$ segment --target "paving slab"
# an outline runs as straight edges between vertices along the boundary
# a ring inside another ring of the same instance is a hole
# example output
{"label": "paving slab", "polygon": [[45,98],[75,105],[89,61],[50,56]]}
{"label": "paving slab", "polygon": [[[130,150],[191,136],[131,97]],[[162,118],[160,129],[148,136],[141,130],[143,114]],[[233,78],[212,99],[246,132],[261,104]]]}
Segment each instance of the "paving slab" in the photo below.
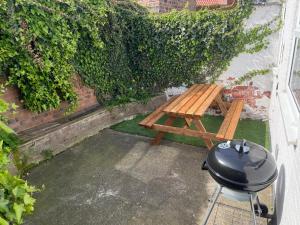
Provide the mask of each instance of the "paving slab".
{"label": "paving slab", "polygon": [[[216,184],[206,171],[201,171],[201,164],[208,153],[208,149],[164,141],[159,146],[150,146],[149,138],[121,133],[107,129],[98,134],[83,141],[35,168],[31,170],[27,178],[31,184],[41,187],[45,184],[45,189],[40,193],[36,194],[37,202],[34,214],[25,218],[25,225],[197,225],[201,223],[209,204],[209,200],[214,191]],[[249,204],[232,202],[221,198],[211,218],[210,224],[241,224],[239,219],[229,220],[235,212],[235,217],[244,218],[243,224],[251,224],[249,215]],[[262,192],[262,201],[271,204],[271,189]],[[263,219],[259,224],[267,225],[267,220]]]}

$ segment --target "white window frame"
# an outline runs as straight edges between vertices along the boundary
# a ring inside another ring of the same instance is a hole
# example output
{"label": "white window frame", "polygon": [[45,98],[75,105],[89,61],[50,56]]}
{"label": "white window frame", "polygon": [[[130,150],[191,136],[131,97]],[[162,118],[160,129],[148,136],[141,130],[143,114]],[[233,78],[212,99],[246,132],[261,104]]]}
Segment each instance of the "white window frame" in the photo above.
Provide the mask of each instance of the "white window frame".
{"label": "white window frame", "polygon": [[[288,29],[282,31],[282,36],[289,35],[293,38],[289,39],[283,38],[283,42],[281,44],[281,51],[286,51],[283,49],[290,46],[290,49],[287,56],[284,52],[280,52],[279,60],[279,64],[284,67],[286,66],[288,67],[281,70],[277,72],[279,72],[277,81],[279,85],[278,84],[278,89],[277,93],[284,123],[286,136],[288,144],[297,145],[299,141],[300,125],[300,110],[295,99],[289,84],[290,79],[292,75],[293,67],[294,53],[295,55],[296,40],[298,37],[298,42],[300,42],[300,4],[298,4],[297,16],[296,21],[296,27],[293,27],[292,32]],[[288,64],[282,63],[282,60],[285,60],[284,57],[288,57]],[[288,23],[292,21],[287,21]],[[284,32],[288,32],[287,34]]]}
{"label": "white window frame", "polygon": [[291,91],[290,82],[291,78],[292,78],[294,66],[294,59],[296,52],[296,50],[295,50],[299,43],[300,46],[300,27],[299,22],[300,24],[299,18],[297,22],[298,23],[298,27],[295,30],[293,40],[293,49],[291,58],[291,62],[290,67],[289,76],[287,80],[288,84],[289,91],[291,95],[292,96],[294,101],[296,102],[296,107],[297,105],[298,112],[300,112],[300,102],[297,102],[296,98],[292,90]]}

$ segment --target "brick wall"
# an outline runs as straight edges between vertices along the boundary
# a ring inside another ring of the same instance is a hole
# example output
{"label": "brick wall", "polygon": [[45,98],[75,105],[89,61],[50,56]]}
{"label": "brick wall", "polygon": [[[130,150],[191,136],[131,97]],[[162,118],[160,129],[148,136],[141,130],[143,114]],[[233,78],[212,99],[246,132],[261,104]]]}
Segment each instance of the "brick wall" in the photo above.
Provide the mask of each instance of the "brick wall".
{"label": "brick wall", "polygon": [[187,6],[190,9],[194,9],[195,7],[196,1],[194,0],[138,0],[139,3],[144,6],[148,8],[150,11],[160,13],[167,12],[173,9],[181,10],[182,9]]}
{"label": "brick wall", "polygon": [[191,10],[195,10],[197,8],[204,6],[224,6],[231,5],[236,1],[234,0],[138,0],[138,3],[148,8],[149,10],[153,12],[162,13],[167,12],[173,9],[180,10],[186,7]]}
{"label": "brick wall", "polygon": [[138,0],[139,4],[140,4],[148,8],[150,11],[155,12],[159,12],[160,8],[160,6],[159,8],[160,2],[162,0]]}
{"label": "brick wall", "polygon": [[167,12],[173,9],[180,10],[186,7],[192,10],[193,8],[194,10],[196,2],[193,0],[160,0],[159,7],[159,12],[164,13],[162,12]]}
{"label": "brick wall", "polygon": [[[52,110],[41,113],[35,113],[25,109],[22,103],[19,99],[19,94],[17,89],[13,87],[8,87],[3,96],[0,97],[11,103],[13,102],[18,105],[17,111],[14,115],[10,112],[6,115],[9,119],[9,126],[18,132],[44,124],[49,123],[62,118],[65,117],[65,112],[67,107],[67,103],[63,103],[59,109]],[[73,114],[77,113],[78,114],[89,109],[98,105],[96,97],[94,93],[94,90],[84,86],[79,76],[75,75],[73,81],[75,90],[77,94],[78,98],[78,106]]]}
{"label": "brick wall", "polygon": [[196,4],[199,6],[204,6],[219,5],[226,5],[228,4],[228,0],[196,0]]}

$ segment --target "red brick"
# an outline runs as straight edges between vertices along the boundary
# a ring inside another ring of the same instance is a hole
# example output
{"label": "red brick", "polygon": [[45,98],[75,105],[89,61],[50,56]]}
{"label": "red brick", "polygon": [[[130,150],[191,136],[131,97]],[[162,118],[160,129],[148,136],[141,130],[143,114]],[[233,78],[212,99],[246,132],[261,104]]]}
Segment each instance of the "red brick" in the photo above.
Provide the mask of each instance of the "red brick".
{"label": "red brick", "polygon": [[139,3],[144,6],[149,8],[151,11],[158,12],[167,12],[173,9],[175,9],[180,10],[184,8],[188,5],[189,9],[193,10],[199,7],[206,6],[223,6],[234,5],[232,4],[236,1],[234,0],[138,0]]}
{"label": "red brick", "polygon": [[[15,131],[19,132],[39,125],[55,121],[56,120],[65,117],[65,111],[68,105],[67,103],[62,103],[60,109],[51,110],[41,113],[34,113],[24,108],[22,103],[19,99],[19,93],[17,89],[9,86],[2,97],[2,98],[8,102],[12,103],[14,102],[18,107],[15,115],[8,113],[7,116],[9,120],[9,126],[13,128]],[[85,86],[78,75],[75,75],[73,79],[74,89],[78,96],[78,106],[74,113],[77,113],[93,106],[98,105],[96,97],[93,90],[90,88]]]}
{"label": "red brick", "polygon": [[257,99],[261,99],[264,96],[270,98],[271,94],[271,92],[269,91],[262,92],[258,87],[255,86],[254,87],[252,82],[250,82],[249,85],[241,86],[236,86],[230,89],[225,89],[224,92],[224,96],[230,101],[234,99],[243,99],[249,106],[253,108],[257,108],[256,101]]}

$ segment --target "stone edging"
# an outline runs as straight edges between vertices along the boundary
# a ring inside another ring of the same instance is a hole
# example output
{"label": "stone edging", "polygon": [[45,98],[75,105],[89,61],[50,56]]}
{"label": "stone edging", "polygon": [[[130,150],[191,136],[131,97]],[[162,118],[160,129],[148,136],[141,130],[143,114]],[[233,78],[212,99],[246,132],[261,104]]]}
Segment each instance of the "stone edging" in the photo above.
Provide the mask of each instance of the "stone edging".
{"label": "stone edging", "polygon": [[[139,103],[130,103],[125,105],[114,107],[110,109],[102,108],[97,109],[94,111],[85,115],[78,117],[75,119],[56,126],[47,130],[43,129],[40,131],[34,130],[35,135],[20,146],[19,150],[20,156],[24,164],[29,165],[37,164],[53,156],[62,152],[72,146],[80,142],[86,138],[94,135],[105,128],[109,127],[122,121],[128,119],[130,119],[134,116],[141,113],[146,113],[152,111],[166,101],[165,95],[161,95],[153,98],[145,104]],[[14,165],[10,165],[10,170],[16,173],[16,169]]]}

